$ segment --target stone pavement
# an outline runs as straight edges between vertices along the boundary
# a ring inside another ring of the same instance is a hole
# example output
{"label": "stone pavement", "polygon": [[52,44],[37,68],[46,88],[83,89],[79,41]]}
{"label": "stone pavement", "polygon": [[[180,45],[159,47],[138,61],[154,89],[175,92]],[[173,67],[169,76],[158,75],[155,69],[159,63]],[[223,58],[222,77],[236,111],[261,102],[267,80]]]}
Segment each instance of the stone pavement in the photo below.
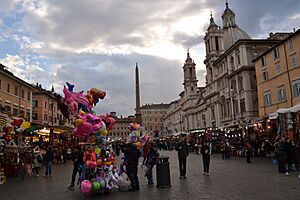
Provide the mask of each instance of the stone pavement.
{"label": "stone pavement", "polygon": [[[172,188],[157,188],[154,186],[147,186],[147,181],[144,175],[144,170],[139,167],[139,177],[142,189],[138,192],[124,192],[114,191],[107,195],[94,195],[86,196],[81,193],[79,189],[70,192],[66,189],[70,182],[72,170],[72,165],[70,161],[65,165],[54,165],[53,170],[53,176],[48,178],[42,176],[38,177],[27,177],[22,181],[20,177],[10,178],[6,184],[0,186],[0,200],[45,200],[92,199],[111,199],[134,200],[139,199],[148,200],[152,199],[181,200],[187,199],[192,200],[204,199],[221,200],[236,200],[240,199],[245,200],[276,200],[293,200],[300,199],[300,180],[296,179],[299,172],[294,172],[288,177],[282,174],[277,173],[277,166],[272,165],[271,160],[263,158],[254,158],[252,164],[247,164],[244,159],[234,157],[230,160],[222,160],[220,155],[213,155],[211,161],[211,172],[210,176],[202,176],[202,161],[201,156],[193,153],[188,157],[188,166],[187,179],[183,180],[179,180],[179,174],[177,156],[176,151],[164,151],[159,152],[165,156],[170,156],[170,164]],[[154,168],[154,176],[156,181]]]}

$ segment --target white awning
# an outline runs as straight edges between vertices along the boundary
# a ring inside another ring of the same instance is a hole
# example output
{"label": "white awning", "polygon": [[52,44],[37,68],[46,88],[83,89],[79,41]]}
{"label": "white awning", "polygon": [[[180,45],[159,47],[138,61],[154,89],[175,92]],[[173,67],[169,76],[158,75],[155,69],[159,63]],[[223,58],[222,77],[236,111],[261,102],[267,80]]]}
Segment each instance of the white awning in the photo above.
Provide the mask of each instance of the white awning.
{"label": "white awning", "polygon": [[280,108],[282,109],[278,109],[277,112],[278,113],[282,113],[282,114],[290,112],[290,110],[286,108]]}
{"label": "white awning", "polygon": [[294,106],[289,109],[290,112],[299,112],[300,110],[300,104],[298,104]]}
{"label": "white awning", "polygon": [[278,116],[278,112],[273,112],[275,113],[271,113],[267,116],[269,116],[269,119],[276,119]]}

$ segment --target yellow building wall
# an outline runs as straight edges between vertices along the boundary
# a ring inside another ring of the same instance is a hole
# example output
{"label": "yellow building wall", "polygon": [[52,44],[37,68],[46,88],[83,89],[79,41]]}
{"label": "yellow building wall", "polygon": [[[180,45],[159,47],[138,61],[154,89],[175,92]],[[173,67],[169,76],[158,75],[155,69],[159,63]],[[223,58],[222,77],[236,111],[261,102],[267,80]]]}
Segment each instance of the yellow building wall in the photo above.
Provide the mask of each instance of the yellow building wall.
{"label": "yellow building wall", "polygon": [[[29,87],[21,81],[18,80],[14,78],[2,71],[0,71],[0,99],[1,113],[4,114],[11,114],[12,116],[19,117],[23,117],[27,119],[28,120],[30,120],[31,107],[31,97],[33,89]],[[10,86],[10,90],[8,93],[8,83]],[[15,87],[18,87],[17,91],[15,91]],[[6,106],[8,108],[9,105],[10,109],[5,109]],[[22,89],[24,93],[22,96]],[[16,111],[18,112],[14,112],[14,108]]]}
{"label": "yellow building wall", "polygon": [[[293,48],[294,49],[290,50],[288,44],[289,40],[286,41],[278,46],[277,47],[279,51],[279,58],[275,59],[273,57],[273,49],[265,55],[266,59],[266,66],[262,67],[261,59],[255,60],[255,65],[257,80],[258,95],[259,113],[259,117],[265,117],[269,114],[275,112],[281,108],[288,108],[300,103],[300,97],[294,98],[292,86],[292,82],[297,79],[300,79],[300,34],[296,34],[292,39],[293,43]],[[279,102],[278,97],[278,87],[284,86],[286,96],[286,100],[282,102]],[[271,105],[267,106],[264,105],[264,95],[265,91],[270,91],[271,99]],[[291,63],[291,55],[296,55],[297,66],[292,68]],[[268,72],[268,80],[264,81],[262,78],[264,70]],[[276,68],[276,64],[279,64],[281,69],[281,73],[277,73]]]}

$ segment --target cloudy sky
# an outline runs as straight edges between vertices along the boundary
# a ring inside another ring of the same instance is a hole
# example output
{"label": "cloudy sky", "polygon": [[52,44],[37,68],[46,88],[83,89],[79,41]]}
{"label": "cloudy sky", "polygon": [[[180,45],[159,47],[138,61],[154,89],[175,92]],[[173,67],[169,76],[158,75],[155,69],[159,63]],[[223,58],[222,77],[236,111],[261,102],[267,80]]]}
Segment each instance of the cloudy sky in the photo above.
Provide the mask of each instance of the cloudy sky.
{"label": "cloudy sky", "polygon": [[[31,83],[39,82],[48,90],[53,84],[57,92],[62,93],[62,87],[66,81],[76,84],[75,90],[80,91],[95,87],[107,91],[107,97],[96,106],[95,110],[99,113],[114,111],[119,115],[128,115],[134,113],[135,101],[134,71],[136,61],[139,65],[140,73],[141,103],[168,103],[178,98],[178,94],[183,90],[182,84],[183,78],[182,67],[186,57],[186,50],[190,47],[190,54],[197,64],[197,74],[200,86],[204,86],[205,68],[203,63],[205,48],[203,42],[203,37],[208,26],[211,10],[217,24],[221,26],[221,16],[225,8],[225,0],[62,0],[0,0],[0,63],[4,64],[17,76]],[[266,38],[270,32],[291,32],[294,28],[299,29],[300,13],[300,0],[229,0],[229,6],[236,14],[237,24],[253,38]]]}

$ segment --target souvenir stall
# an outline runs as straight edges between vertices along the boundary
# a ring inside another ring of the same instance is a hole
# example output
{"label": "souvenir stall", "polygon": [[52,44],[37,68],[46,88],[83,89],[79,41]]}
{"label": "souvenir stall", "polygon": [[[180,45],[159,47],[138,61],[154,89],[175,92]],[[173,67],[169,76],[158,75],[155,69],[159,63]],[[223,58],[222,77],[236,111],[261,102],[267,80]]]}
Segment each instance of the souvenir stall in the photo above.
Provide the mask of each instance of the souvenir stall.
{"label": "souvenir stall", "polygon": [[31,174],[31,148],[24,143],[23,136],[26,131],[31,127],[31,123],[26,121],[21,118],[17,118],[13,119],[9,117],[5,116],[0,116],[0,174],[1,178],[0,183],[4,182],[6,180],[5,177],[20,175],[23,179],[25,175]]}

